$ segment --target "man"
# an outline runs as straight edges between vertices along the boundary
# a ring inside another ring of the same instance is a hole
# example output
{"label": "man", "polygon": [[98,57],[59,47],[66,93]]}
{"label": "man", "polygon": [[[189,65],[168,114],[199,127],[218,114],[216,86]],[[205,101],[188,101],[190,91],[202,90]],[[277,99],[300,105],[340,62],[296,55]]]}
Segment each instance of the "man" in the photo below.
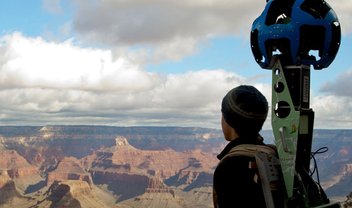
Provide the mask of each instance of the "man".
{"label": "man", "polygon": [[253,158],[244,156],[226,157],[231,149],[241,144],[249,144],[264,145],[263,140],[259,133],[267,116],[268,110],[268,104],[266,98],[253,86],[242,85],[233,89],[223,98],[222,105],[222,128],[225,139],[229,142],[222,152],[217,156],[220,161],[214,173],[214,181],[213,185],[214,191],[214,207],[219,208],[250,207],[265,207],[265,202],[260,182],[258,180],[255,167],[251,167],[254,163]]}

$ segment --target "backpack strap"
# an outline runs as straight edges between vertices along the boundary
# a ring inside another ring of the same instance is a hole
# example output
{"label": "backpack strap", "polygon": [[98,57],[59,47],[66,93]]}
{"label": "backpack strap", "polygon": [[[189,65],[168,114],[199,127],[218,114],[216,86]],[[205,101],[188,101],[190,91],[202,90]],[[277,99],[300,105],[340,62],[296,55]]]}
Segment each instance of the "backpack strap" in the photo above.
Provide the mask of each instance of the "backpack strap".
{"label": "backpack strap", "polygon": [[271,208],[277,207],[281,207],[282,201],[283,196],[281,196],[282,190],[282,178],[280,174],[281,170],[280,162],[278,158],[276,147],[275,145],[263,145],[245,144],[241,144],[232,148],[220,162],[227,158],[238,156],[246,156],[255,159],[255,162],[249,162],[249,168],[256,169],[256,173],[254,177],[254,181],[257,182],[259,177],[261,183],[266,203],[266,207]]}
{"label": "backpack strap", "polygon": [[222,160],[229,157],[238,156],[244,156],[256,158],[255,157],[258,152],[260,152],[268,154],[272,154],[276,155],[276,147],[273,145],[263,145],[245,144],[241,144],[232,148],[226,155]]}

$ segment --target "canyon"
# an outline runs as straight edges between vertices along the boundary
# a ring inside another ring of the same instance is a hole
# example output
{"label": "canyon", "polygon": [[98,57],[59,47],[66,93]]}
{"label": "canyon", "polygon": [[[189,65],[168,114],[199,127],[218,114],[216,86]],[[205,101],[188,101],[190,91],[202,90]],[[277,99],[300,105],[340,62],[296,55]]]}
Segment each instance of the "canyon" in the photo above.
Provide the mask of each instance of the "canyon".
{"label": "canyon", "polygon": [[[215,156],[223,149],[226,144],[222,137],[222,131],[215,129],[175,127],[129,127],[95,126],[9,126],[0,128],[0,207],[111,207],[118,208],[141,207],[212,207],[212,181],[213,173],[218,161]],[[315,156],[319,169],[319,175],[322,186],[330,197],[342,200],[352,191],[352,130],[315,130],[312,151],[322,147],[328,147],[329,151]],[[269,130],[261,132],[268,143],[273,143],[273,136]]]}

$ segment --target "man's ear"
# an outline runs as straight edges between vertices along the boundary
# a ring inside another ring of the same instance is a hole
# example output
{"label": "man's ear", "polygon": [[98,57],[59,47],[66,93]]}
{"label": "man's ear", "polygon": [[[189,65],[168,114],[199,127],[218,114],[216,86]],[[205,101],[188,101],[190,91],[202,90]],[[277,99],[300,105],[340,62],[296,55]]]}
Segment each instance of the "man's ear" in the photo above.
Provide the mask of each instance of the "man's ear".
{"label": "man's ear", "polygon": [[234,139],[238,138],[238,135],[235,129],[230,126],[226,121],[222,115],[221,124],[223,133],[225,140],[230,141],[234,140]]}

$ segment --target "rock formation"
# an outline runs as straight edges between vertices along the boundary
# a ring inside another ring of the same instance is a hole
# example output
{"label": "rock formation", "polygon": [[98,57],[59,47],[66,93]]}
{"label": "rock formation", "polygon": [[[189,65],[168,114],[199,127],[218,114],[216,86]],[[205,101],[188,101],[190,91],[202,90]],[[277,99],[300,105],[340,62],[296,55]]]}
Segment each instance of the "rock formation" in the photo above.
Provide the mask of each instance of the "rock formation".
{"label": "rock formation", "polygon": [[39,174],[38,168],[30,164],[20,155],[14,150],[4,150],[0,152],[0,188],[5,184],[10,181],[15,181],[16,185],[20,192],[25,192],[27,187],[38,182],[42,179]]}
{"label": "rock formation", "polygon": [[12,179],[24,177],[33,175],[38,174],[38,171],[36,167],[31,165],[21,156],[14,150],[2,150],[4,151],[0,151],[0,168],[2,171],[6,171],[8,176]]}
{"label": "rock formation", "polygon": [[20,193],[17,190],[14,181],[8,180],[10,181],[8,181],[0,187],[0,206],[4,204],[8,203],[16,199],[17,198],[24,198],[26,197],[22,197]]}
{"label": "rock formation", "polygon": [[[56,181],[51,184],[46,192],[41,195],[42,200],[38,200],[34,206],[39,207],[55,207],[59,208],[63,207],[78,208],[94,208],[98,207],[105,208],[112,207],[114,203],[113,197],[90,185],[87,182],[78,180],[65,180],[67,181],[60,182]],[[106,200],[100,200],[104,198]]]}
{"label": "rock formation", "polygon": [[[211,184],[213,171],[217,161],[211,154],[204,153],[198,150],[183,152],[177,152],[171,149],[163,150],[144,150],[138,149],[129,144],[128,140],[123,137],[117,137],[115,141],[115,146],[102,149],[87,157],[82,159],[82,163],[87,170],[91,173],[94,184],[103,185],[108,185],[107,189],[119,197],[118,201],[122,201],[148,193],[148,198],[154,194],[167,194],[169,199],[171,197],[178,201],[175,191],[176,188],[190,190],[193,188]],[[167,185],[163,182],[166,181]]]}
{"label": "rock formation", "polygon": [[90,185],[92,184],[92,180],[89,173],[85,171],[83,167],[81,165],[79,160],[73,157],[65,157],[65,158],[61,160],[55,170],[54,170],[48,174],[47,181],[47,185],[51,185],[54,181],[61,181],[74,180],[83,181],[88,182],[86,183]]}

